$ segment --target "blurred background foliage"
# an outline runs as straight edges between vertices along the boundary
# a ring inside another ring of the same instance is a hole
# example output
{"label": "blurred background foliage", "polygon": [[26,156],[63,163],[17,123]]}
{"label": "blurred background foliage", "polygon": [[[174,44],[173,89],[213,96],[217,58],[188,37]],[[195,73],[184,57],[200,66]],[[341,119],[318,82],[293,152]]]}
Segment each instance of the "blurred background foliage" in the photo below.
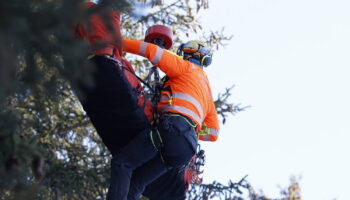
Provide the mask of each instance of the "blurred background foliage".
{"label": "blurred background foliage", "polygon": [[[77,91],[72,92],[71,85],[75,85],[79,81],[83,81],[92,85],[91,76],[91,68],[86,61],[87,45],[84,41],[77,40],[73,34],[73,24],[79,20],[86,20],[88,16],[94,12],[106,13],[110,7],[122,12],[122,31],[125,38],[143,39],[145,31],[148,27],[154,24],[161,24],[169,26],[174,30],[175,40],[175,46],[191,35],[201,33],[201,39],[216,50],[225,45],[225,41],[230,40],[231,36],[226,36],[223,30],[203,30],[197,14],[202,10],[210,8],[207,0],[173,0],[164,2],[159,0],[101,0],[98,9],[91,11],[82,11],[80,6],[85,0],[12,0],[10,1],[0,1],[0,183],[0,199],[28,200],[35,199],[58,199],[62,200],[87,199],[105,199],[106,190],[109,180],[109,153],[99,138],[76,97]],[[216,101],[217,108],[224,120],[228,113],[233,114],[242,110],[239,106],[227,101],[231,91],[229,87]],[[191,192],[191,199],[209,199],[215,190],[207,188],[216,187],[218,183],[207,185],[193,186]],[[133,60],[133,65],[143,73],[147,73],[149,63],[144,60]],[[230,187],[221,187],[222,192]]]}

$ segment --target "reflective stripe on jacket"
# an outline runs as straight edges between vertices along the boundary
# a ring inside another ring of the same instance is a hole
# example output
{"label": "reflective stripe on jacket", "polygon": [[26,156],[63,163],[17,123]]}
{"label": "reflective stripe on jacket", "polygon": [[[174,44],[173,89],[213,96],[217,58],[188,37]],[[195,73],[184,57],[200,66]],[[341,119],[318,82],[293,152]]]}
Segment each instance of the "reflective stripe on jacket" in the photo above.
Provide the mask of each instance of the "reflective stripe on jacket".
{"label": "reflective stripe on jacket", "polygon": [[201,130],[203,123],[209,128],[209,130],[206,135],[199,135],[200,140],[214,141],[217,140],[219,132],[219,125],[217,113],[213,101],[211,90],[208,79],[204,71],[198,66],[178,56],[167,50],[161,48],[153,44],[140,41],[123,39],[123,49],[127,52],[143,56],[150,60],[153,64],[161,69],[170,79],[165,83],[164,88],[171,87],[171,92],[164,90],[162,92],[160,101],[158,105],[158,111],[161,113],[171,112],[169,113],[179,113],[188,117],[195,121]]}

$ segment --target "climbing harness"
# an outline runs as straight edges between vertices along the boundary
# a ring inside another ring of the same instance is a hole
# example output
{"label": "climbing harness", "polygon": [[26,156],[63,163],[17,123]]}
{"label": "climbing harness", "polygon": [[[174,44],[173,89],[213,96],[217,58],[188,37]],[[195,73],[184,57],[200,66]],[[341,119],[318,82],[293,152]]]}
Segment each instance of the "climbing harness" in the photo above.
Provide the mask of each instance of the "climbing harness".
{"label": "climbing harness", "polygon": [[[104,56],[108,59],[113,61],[120,67],[124,70],[124,69],[131,73],[132,74],[149,89],[151,98],[150,99],[151,103],[153,104],[155,108],[154,113],[154,121],[152,125],[151,131],[149,133],[149,137],[151,141],[153,146],[159,153],[161,159],[164,164],[166,165],[166,163],[162,153],[164,145],[162,138],[159,131],[157,127],[157,123],[159,122],[157,113],[156,109],[156,105],[157,105],[160,99],[160,95],[162,88],[163,84],[160,83],[159,78],[159,74],[155,66],[152,67],[149,74],[146,79],[147,80],[144,80],[139,77],[122,63],[122,62],[117,59],[110,56]],[[153,80],[149,77],[151,77],[154,76]]]}
{"label": "climbing harness", "polygon": [[[144,86],[148,88],[149,92],[150,97],[151,96],[150,100],[151,102],[154,106],[158,103],[160,94],[158,94],[160,90],[161,85],[159,82],[159,75],[157,71],[155,72],[153,72],[157,69],[151,69],[151,72],[149,73],[156,73],[155,77],[155,86],[151,86],[150,81],[146,81],[142,79],[138,76],[132,71],[128,68],[119,60],[111,56],[107,55],[100,55],[98,56],[102,56],[112,61],[118,65],[122,70],[126,70],[127,71],[139,80]],[[90,59],[97,55],[92,55],[88,56],[88,59]]]}
{"label": "climbing harness", "polygon": [[161,83],[160,76],[158,70],[156,66],[154,66],[150,68],[149,73],[145,79],[145,81],[150,87],[151,94],[151,98],[150,99],[153,104],[153,105],[157,105],[160,99],[160,94],[162,90],[163,84]]}
{"label": "climbing harness", "polygon": [[149,134],[150,138],[151,141],[154,148],[159,152],[160,156],[161,159],[164,164],[166,164],[165,160],[163,156],[162,149],[163,151],[164,144],[161,136],[160,133],[156,127],[155,127],[153,128],[152,128]]}
{"label": "climbing harness", "polygon": [[184,116],[184,115],[172,113],[166,113],[163,115],[167,116],[171,116],[180,117],[184,119],[191,127],[195,129],[197,126],[197,124],[192,120],[187,117]]}

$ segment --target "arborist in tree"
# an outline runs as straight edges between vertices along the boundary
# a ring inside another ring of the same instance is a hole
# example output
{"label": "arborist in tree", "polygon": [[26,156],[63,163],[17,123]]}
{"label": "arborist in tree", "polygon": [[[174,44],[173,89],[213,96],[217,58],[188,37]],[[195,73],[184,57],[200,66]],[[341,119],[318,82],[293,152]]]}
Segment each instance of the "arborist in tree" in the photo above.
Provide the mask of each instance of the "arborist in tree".
{"label": "arborist in tree", "polygon": [[[89,43],[91,48],[88,58],[95,67],[95,71],[93,75],[94,82],[94,86],[90,87],[83,83],[79,83],[79,88],[82,92],[83,96],[78,95],[82,105],[98,133],[114,158],[123,147],[141,131],[150,128],[153,116],[153,107],[143,94],[143,88],[130,63],[121,57],[122,51],[121,47],[120,18],[120,14],[115,11],[109,10],[107,17],[113,30],[109,29],[104,20],[99,13],[92,14],[86,22],[80,22],[75,25],[75,35],[81,39],[85,39]],[[185,178],[184,171],[174,168],[160,177],[148,186],[144,193],[151,200],[185,200]],[[108,191],[107,199],[115,199],[116,194],[114,176],[111,181],[110,189]],[[92,2],[88,2],[84,4],[84,9],[96,9],[96,4]],[[115,165],[112,164],[112,173]]]}
{"label": "arborist in tree", "polygon": [[112,160],[112,177],[114,188],[117,192],[113,199],[120,200],[135,200],[139,198],[146,186],[170,169],[185,166],[190,160],[196,151],[198,139],[209,141],[216,141],[219,133],[219,123],[208,79],[206,74],[202,69],[211,63],[212,57],[211,51],[202,43],[198,41],[190,41],[181,45],[178,49],[177,55],[150,43],[134,40],[129,40],[123,39],[123,50],[127,52],[143,56],[150,60],[154,65],[158,67],[167,75],[168,79],[165,83],[160,97],[160,101],[157,107],[157,112],[159,116],[156,127],[142,131],[115,156]]}
{"label": "arborist in tree", "polygon": [[[90,87],[82,83],[79,85],[85,95],[80,98],[84,109],[93,123],[98,133],[112,154],[116,152],[135,136],[135,132],[148,128],[153,114],[152,105],[145,98],[142,94],[142,88],[139,80],[135,77],[133,73],[124,73],[123,68],[116,63],[112,59],[119,60],[121,65],[125,66],[129,70],[133,70],[130,64],[122,57],[120,25],[120,13],[112,10],[108,12],[108,19],[113,30],[109,30],[108,26],[98,12],[91,15],[86,23],[82,22],[78,23],[75,28],[75,35],[79,38],[84,39],[90,43],[90,50],[88,58],[95,67],[93,75],[94,82],[94,86]],[[84,4],[84,8],[89,9],[96,9],[96,4],[92,2],[88,2]]]}

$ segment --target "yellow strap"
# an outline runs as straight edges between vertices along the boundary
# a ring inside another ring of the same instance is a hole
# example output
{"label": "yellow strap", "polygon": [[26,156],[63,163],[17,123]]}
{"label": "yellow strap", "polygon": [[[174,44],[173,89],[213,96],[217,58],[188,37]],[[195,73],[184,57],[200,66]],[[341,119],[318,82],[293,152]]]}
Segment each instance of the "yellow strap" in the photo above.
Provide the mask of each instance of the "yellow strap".
{"label": "yellow strap", "polygon": [[93,58],[95,55],[93,54],[88,56],[87,57],[88,60]]}
{"label": "yellow strap", "polygon": [[198,133],[198,135],[206,135],[210,134],[210,128],[205,126],[203,126],[202,131],[201,129]]}
{"label": "yellow strap", "polygon": [[203,123],[202,125],[202,129],[201,130],[197,132],[198,140],[200,136],[209,135],[210,131],[210,128],[205,125],[207,124]]}
{"label": "yellow strap", "polygon": [[[161,149],[158,149],[154,142],[152,131],[151,129],[150,133],[151,141],[153,146],[159,153],[161,159],[164,164],[166,164],[165,161],[164,157],[163,157]],[[162,145],[163,143],[163,142],[159,132],[157,128],[156,130],[158,134],[158,136],[161,142]]]}
{"label": "yellow strap", "polygon": [[154,142],[152,131],[151,129],[150,133],[150,137],[153,145],[156,150],[159,151],[156,146]]}
{"label": "yellow strap", "polygon": [[160,140],[161,144],[163,144],[163,141],[161,137],[160,133],[158,129],[156,129],[158,136]]}

